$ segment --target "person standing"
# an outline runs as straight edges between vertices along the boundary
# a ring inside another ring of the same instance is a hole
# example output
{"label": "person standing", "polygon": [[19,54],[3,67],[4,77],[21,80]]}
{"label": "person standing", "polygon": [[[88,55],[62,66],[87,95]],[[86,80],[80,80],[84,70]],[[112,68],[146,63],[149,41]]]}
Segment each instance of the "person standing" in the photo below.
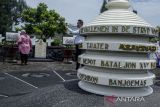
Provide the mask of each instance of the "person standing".
{"label": "person standing", "polygon": [[73,30],[69,28],[68,29],[71,34],[75,35],[74,40],[75,47],[76,51],[75,59],[76,63],[76,69],[77,71],[80,66],[80,64],[78,62],[78,57],[81,53],[82,55],[82,49],[81,51],[80,47],[82,43],[83,41],[84,43],[84,38],[85,37],[81,36],[79,31],[80,29],[83,25],[83,20],[79,19],[77,22],[77,27],[78,29],[77,30]]}
{"label": "person standing", "polygon": [[29,35],[27,35],[25,30],[22,30],[19,37],[17,42],[19,51],[20,53],[21,61],[21,65],[25,65],[23,64],[27,65],[28,60],[28,56],[30,52],[30,51],[32,48],[32,43]]}

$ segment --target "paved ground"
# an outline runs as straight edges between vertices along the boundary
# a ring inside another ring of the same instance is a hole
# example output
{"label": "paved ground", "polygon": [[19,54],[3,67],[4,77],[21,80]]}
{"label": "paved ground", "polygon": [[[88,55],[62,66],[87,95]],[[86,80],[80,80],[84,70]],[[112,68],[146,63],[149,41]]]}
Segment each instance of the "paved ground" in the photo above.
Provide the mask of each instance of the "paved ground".
{"label": "paved ground", "polygon": [[[105,99],[106,97],[93,94],[84,91],[79,88],[77,84],[78,80],[76,76],[76,73],[74,64],[67,64],[60,62],[30,62],[29,65],[25,66],[21,66],[17,64],[13,63],[4,63],[4,64],[0,62],[0,107],[159,107],[160,105],[160,100],[159,102],[160,96],[160,81],[159,83],[160,78],[159,78],[155,81],[155,85],[152,86],[154,90],[153,94],[144,98],[145,101],[137,102],[130,102],[118,101],[113,104],[113,103]],[[153,72],[158,76],[160,76],[159,69],[157,69]]]}

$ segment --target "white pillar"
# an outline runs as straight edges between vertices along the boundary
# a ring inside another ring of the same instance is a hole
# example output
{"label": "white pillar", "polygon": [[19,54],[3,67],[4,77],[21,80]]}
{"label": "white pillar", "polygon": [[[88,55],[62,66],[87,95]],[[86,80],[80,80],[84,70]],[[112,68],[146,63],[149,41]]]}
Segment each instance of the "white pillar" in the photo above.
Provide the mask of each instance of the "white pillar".
{"label": "white pillar", "polygon": [[156,63],[155,59],[151,59],[148,57],[148,53],[153,53],[157,51],[157,46],[149,41],[149,37],[154,37],[158,35],[155,29],[141,18],[129,10],[130,5],[128,0],[110,0],[107,5],[109,10],[106,11],[99,16],[92,22],[86,26],[82,27],[80,30],[81,35],[87,36],[85,41],[82,45],[82,49],[86,49],[85,53],[79,56],[79,62],[85,66],[78,70],[77,76],[81,81],[78,83],[79,87],[86,91],[102,95],[111,96],[118,96],[116,97],[125,96],[129,97],[140,96],[146,96],[151,94],[154,90],[149,86],[153,84],[153,80],[156,76],[152,73],[150,71],[156,68]]}

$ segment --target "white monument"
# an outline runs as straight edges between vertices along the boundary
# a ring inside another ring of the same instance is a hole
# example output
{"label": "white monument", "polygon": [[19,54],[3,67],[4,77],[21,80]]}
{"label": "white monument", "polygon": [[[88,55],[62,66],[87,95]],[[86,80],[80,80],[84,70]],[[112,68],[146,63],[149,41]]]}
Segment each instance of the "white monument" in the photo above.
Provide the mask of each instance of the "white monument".
{"label": "white monument", "polygon": [[51,47],[51,43],[54,41],[50,36],[46,41],[49,47],[50,45]]}
{"label": "white monument", "polygon": [[35,58],[46,58],[46,43],[42,41],[44,40],[40,39],[37,43],[36,41],[35,48]]}
{"label": "white monument", "polygon": [[81,81],[78,83],[79,87],[86,91],[102,95],[109,96],[125,96],[129,97],[140,96],[146,96],[151,94],[154,90],[149,86],[153,84],[153,80],[155,77],[155,75],[149,71],[156,68],[156,60],[148,58],[148,53],[153,53],[157,51],[157,46],[149,42],[149,38],[152,37],[158,36],[157,30],[141,18],[128,9],[130,8],[129,0],[109,0],[107,6],[108,10],[101,14],[91,23],[81,28],[80,31],[81,35],[85,35],[86,37],[85,41],[82,45],[82,49],[86,49],[85,53],[79,56],[79,63],[86,65],[79,69],[77,75]]}
{"label": "white monument", "polygon": [[4,38],[5,40],[5,37],[2,37],[2,34],[0,34],[0,44]]}
{"label": "white monument", "polygon": [[32,44],[34,47],[35,45],[38,40],[35,35],[32,39],[31,37]]}

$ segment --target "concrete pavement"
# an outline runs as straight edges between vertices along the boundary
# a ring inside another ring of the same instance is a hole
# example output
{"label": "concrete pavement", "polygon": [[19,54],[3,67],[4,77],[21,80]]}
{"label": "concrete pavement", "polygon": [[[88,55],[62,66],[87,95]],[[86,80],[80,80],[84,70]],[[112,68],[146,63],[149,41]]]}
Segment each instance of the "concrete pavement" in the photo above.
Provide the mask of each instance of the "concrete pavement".
{"label": "concrete pavement", "polygon": [[[160,105],[160,100],[159,102],[160,96],[160,82],[159,77],[156,81],[155,80],[156,84],[152,86],[154,90],[154,92],[151,96],[144,97],[145,101],[141,102],[126,102],[122,101],[122,102],[119,101],[114,103],[114,104],[107,101],[104,96],[101,96],[86,92],[80,89],[77,84],[78,84],[78,80],[76,76],[75,66],[74,62],[73,64],[67,64],[60,62],[30,62],[29,65],[25,66],[20,66],[19,64],[11,63],[4,63],[4,64],[0,62],[0,107],[114,107],[159,107]],[[159,69],[156,69],[154,72],[159,76]]]}

